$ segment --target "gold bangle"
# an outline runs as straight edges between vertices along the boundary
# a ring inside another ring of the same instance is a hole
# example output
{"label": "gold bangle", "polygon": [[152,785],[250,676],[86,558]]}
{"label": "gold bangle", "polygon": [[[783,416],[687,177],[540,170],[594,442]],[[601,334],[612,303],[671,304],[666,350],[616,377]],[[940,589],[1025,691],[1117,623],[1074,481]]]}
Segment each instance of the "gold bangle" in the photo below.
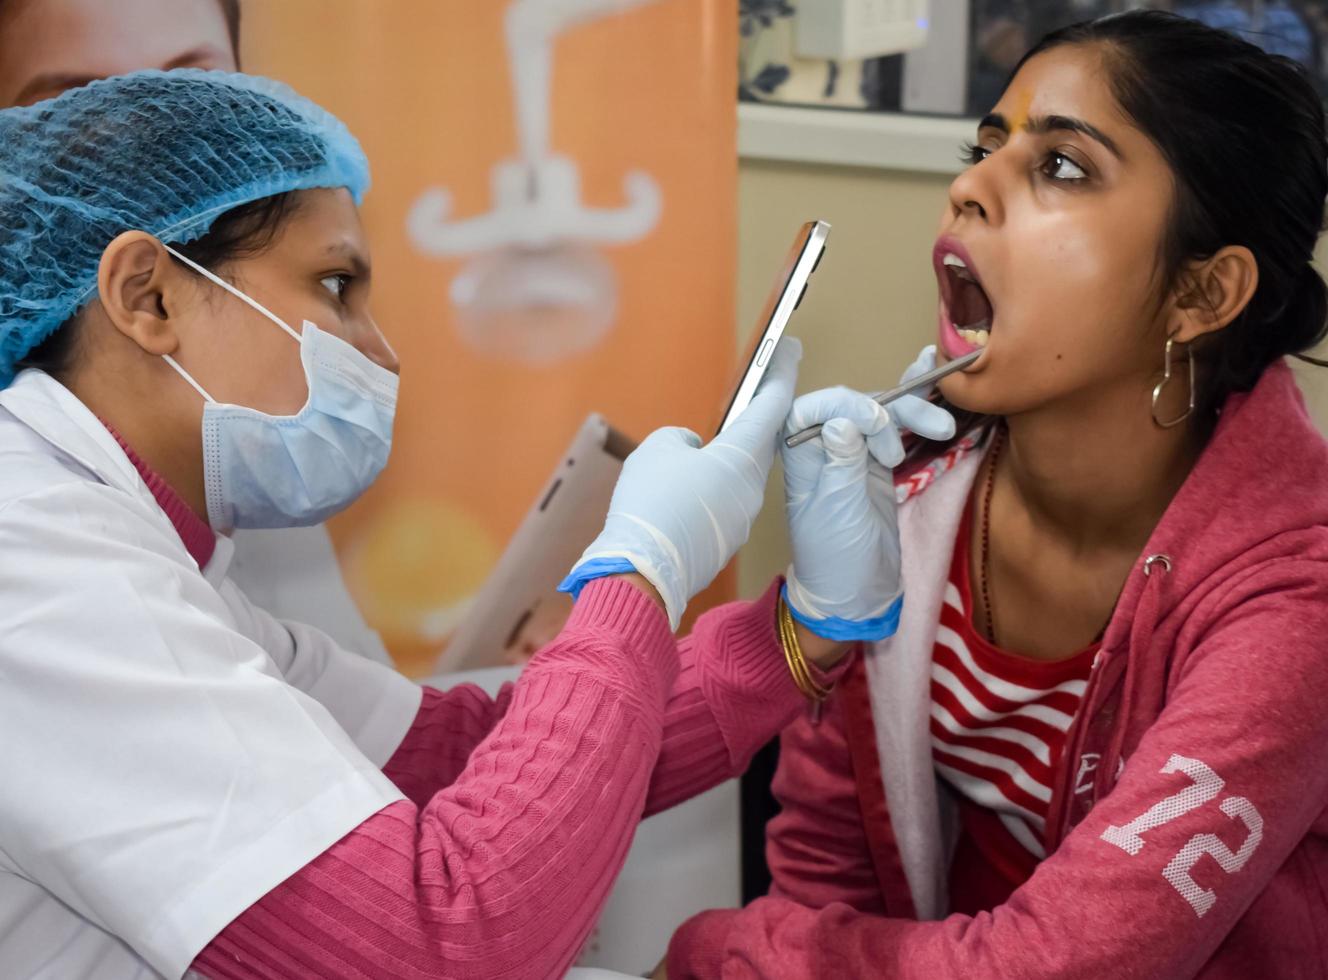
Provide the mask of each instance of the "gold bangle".
{"label": "gold bangle", "polygon": [[830,690],[817,683],[812,676],[802,653],[796,637],[790,627],[784,639],[787,660],[796,685],[809,700],[820,702],[829,697]]}
{"label": "gold bangle", "polygon": [[781,596],[778,605],[778,622],[780,638],[787,664],[795,684],[804,696],[818,704],[825,701],[832,692],[830,688],[821,685],[813,677],[797,638],[794,621],[786,603]]}

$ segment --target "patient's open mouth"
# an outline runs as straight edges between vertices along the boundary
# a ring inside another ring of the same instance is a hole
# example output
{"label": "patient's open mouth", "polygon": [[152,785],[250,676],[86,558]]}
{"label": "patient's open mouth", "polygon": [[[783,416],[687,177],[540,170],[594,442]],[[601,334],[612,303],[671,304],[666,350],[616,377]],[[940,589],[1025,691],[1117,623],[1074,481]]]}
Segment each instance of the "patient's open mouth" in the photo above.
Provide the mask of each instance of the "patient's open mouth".
{"label": "patient's open mouth", "polygon": [[964,258],[948,250],[942,257],[942,298],[949,321],[962,341],[974,348],[987,346],[994,317],[993,306],[986,292]]}

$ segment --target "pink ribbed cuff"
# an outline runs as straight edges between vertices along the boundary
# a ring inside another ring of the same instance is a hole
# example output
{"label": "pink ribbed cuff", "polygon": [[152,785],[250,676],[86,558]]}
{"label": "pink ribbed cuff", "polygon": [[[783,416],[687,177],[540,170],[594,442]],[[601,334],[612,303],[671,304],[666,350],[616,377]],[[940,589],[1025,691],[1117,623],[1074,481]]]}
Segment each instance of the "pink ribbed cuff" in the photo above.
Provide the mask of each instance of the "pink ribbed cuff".
{"label": "pink ribbed cuff", "polygon": [[[776,703],[804,700],[789,671],[778,632],[777,605],[783,579],[775,580],[760,598],[743,606],[725,607],[728,612],[721,641],[725,651],[723,662],[726,683],[744,685],[756,698]],[[807,664],[814,680],[823,687],[832,687],[847,672],[859,647],[856,643],[848,654],[830,671],[823,671],[809,660]]]}
{"label": "pink ribbed cuff", "polygon": [[781,583],[777,581],[759,598],[753,602],[727,607],[720,640],[725,654],[718,665],[727,684],[735,684],[744,688],[756,699],[778,703],[788,700],[790,690],[797,697],[797,690],[790,677],[778,633],[777,614],[777,600]]}
{"label": "pink ribbed cuff", "polygon": [[675,933],[670,942],[667,955],[667,972],[670,980],[710,980],[721,976],[726,938],[736,919],[740,914],[740,910],[711,910],[697,915],[683,923]]}
{"label": "pink ribbed cuff", "polygon": [[667,616],[658,603],[638,587],[622,578],[613,576],[593,580],[585,585],[564,627],[563,636],[586,629],[620,638],[627,649],[641,650],[651,659],[672,655],[676,649],[676,643]]}
{"label": "pink ribbed cuff", "polygon": [[616,577],[588,582],[559,636],[535,655],[517,683],[518,692],[534,678],[547,673],[561,675],[571,671],[588,671],[600,684],[607,684],[652,713],[663,710],[680,669],[678,647],[665,615],[653,600],[631,583]]}

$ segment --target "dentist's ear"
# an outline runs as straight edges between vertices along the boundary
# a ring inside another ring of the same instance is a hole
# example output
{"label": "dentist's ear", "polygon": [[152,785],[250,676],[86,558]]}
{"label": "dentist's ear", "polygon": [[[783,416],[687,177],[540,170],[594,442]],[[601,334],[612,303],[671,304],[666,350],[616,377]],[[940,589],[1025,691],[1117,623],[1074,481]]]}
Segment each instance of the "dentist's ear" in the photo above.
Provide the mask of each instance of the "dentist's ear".
{"label": "dentist's ear", "polygon": [[120,234],[104,249],[98,269],[98,295],[105,314],[117,331],[135,343],[147,353],[157,356],[174,353],[180,344],[170,316],[172,293],[183,285],[183,274],[159,241],[144,231],[131,231]]}

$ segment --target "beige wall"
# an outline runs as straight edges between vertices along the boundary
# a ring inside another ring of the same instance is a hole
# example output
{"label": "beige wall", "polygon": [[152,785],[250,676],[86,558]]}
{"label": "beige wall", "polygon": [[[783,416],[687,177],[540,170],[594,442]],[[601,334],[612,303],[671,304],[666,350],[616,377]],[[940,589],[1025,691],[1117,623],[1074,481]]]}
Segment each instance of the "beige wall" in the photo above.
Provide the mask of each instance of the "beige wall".
{"label": "beige wall", "polygon": [[[739,195],[738,331],[744,339],[759,311],[793,233],[802,222],[817,217],[834,225],[826,255],[790,330],[804,340],[805,356],[800,376],[800,392],[840,383],[871,390],[889,386],[935,333],[935,283],[929,256],[950,178],[922,174],[748,161],[740,166]],[[788,561],[779,473],[770,482],[766,505],[739,562],[739,586],[742,596],[756,595]],[[1328,429],[1328,369],[1308,368],[1298,371],[1320,426]],[[1321,261],[1328,265],[1327,244],[1320,251]]]}

